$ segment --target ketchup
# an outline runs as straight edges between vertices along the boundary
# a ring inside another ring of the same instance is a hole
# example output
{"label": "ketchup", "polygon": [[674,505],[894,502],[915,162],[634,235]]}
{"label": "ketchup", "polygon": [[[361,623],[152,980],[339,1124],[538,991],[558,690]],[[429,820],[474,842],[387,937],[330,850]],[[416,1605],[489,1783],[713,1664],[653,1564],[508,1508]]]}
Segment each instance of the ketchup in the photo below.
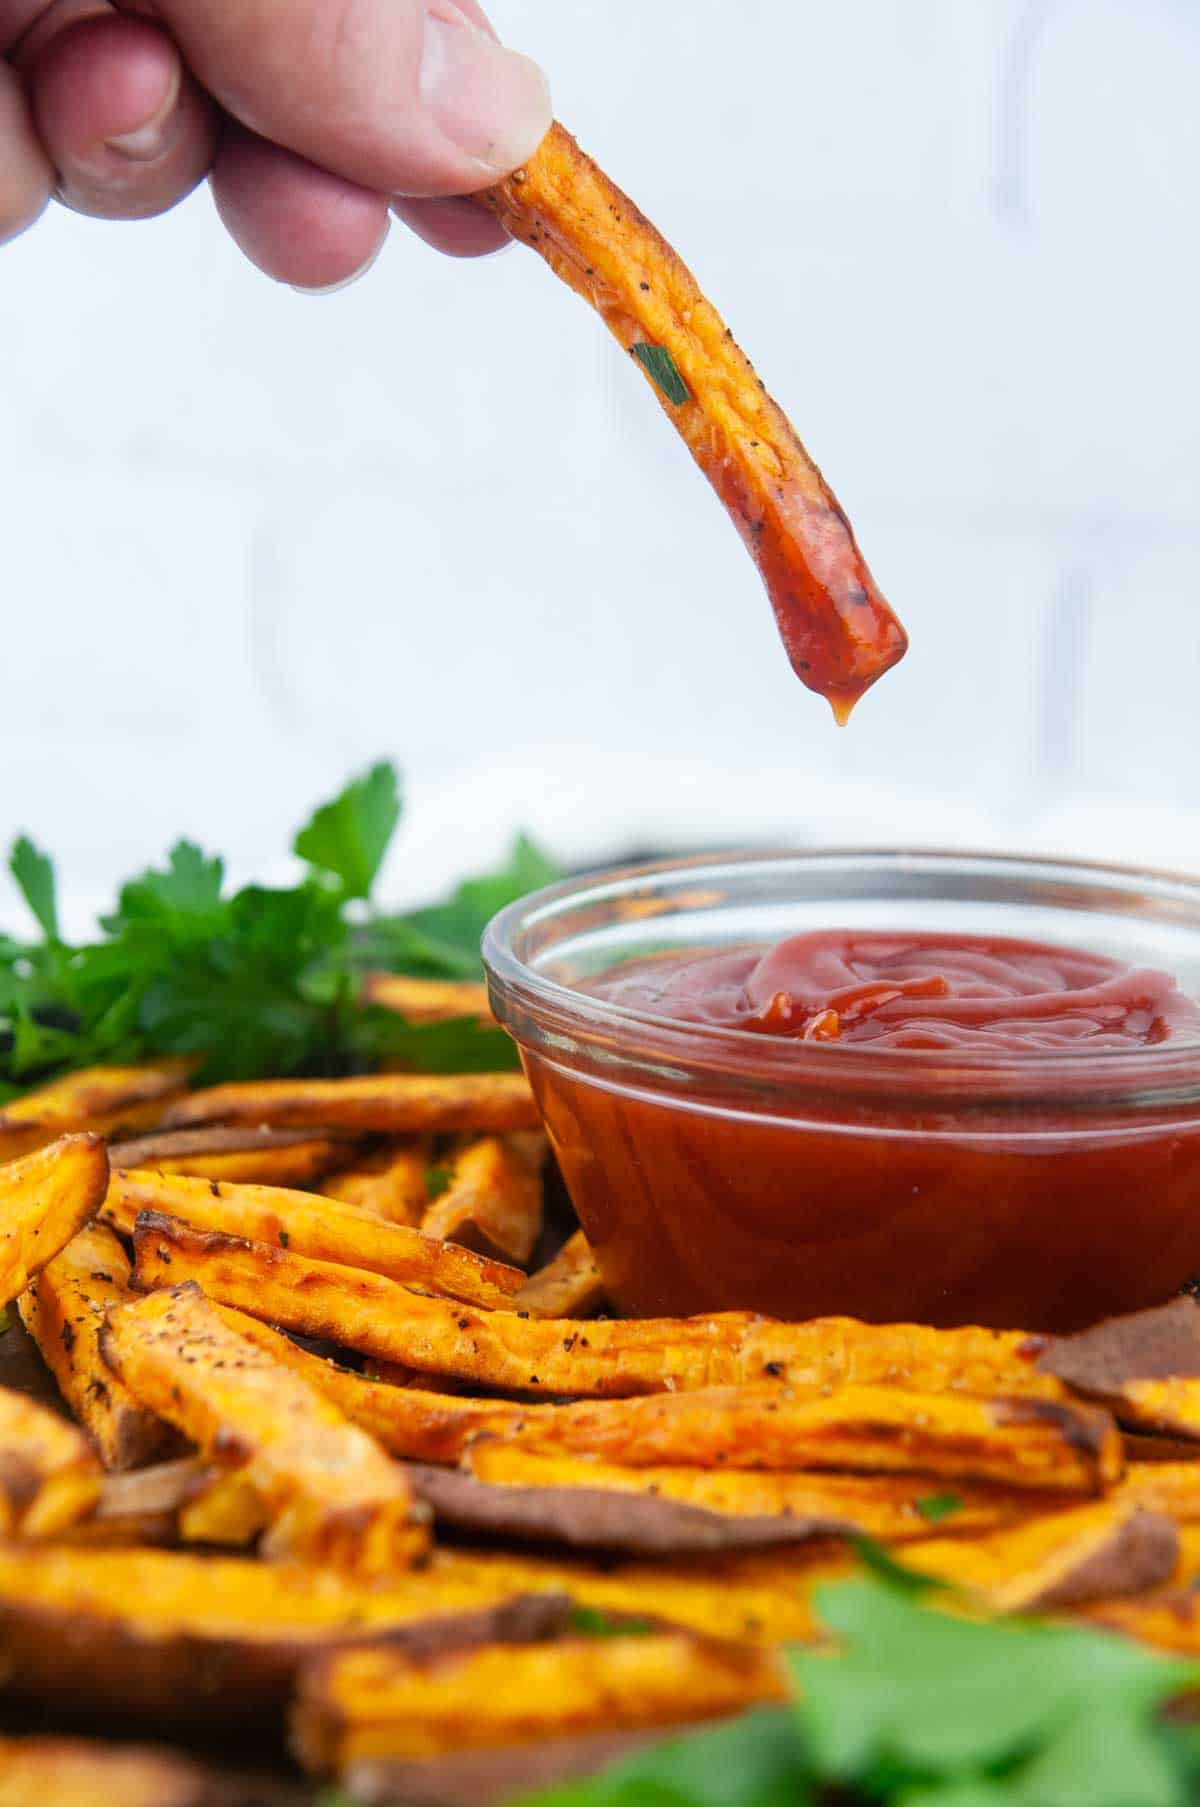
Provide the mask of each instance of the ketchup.
{"label": "ketchup", "polygon": [[[594,1063],[525,1048],[524,1060],[575,1207],[615,1304],[633,1315],[683,1315],[723,1309],[756,1309],[793,1320],[825,1315],[1064,1332],[1165,1299],[1200,1272],[1200,1009],[1166,973],[1037,942],[957,935],[834,931],[799,935],[776,946],[670,952],[621,964],[581,989],[640,1015],[613,1019]],[[1158,1061],[1175,1076],[1168,1085],[1154,1078]]]}
{"label": "ketchup", "polygon": [[960,1050],[1010,1055],[1067,1050],[1135,1049],[1182,1037],[1200,1038],[1200,1006],[1184,995],[1170,974],[1151,968],[1131,968],[1100,955],[1004,938],[826,931],[795,936],[766,951],[754,948],[693,954],[626,964],[588,989],[640,1012],[681,1021],[814,1041],[869,1044],[876,1050]]}

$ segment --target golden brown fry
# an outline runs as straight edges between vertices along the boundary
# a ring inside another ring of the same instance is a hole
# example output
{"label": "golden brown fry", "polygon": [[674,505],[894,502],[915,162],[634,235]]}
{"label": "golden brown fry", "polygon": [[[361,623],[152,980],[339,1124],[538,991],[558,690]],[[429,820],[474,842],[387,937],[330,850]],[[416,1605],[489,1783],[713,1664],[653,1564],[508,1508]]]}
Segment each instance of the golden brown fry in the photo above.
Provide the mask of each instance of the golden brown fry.
{"label": "golden brown fry", "polygon": [[126,1235],[131,1234],[141,1211],[165,1213],[199,1230],[235,1235],[324,1261],[381,1274],[406,1285],[418,1285],[489,1309],[508,1305],[524,1277],[520,1271],[321,1196],[277,1188],[236,1185],[153,1173],[116,1171],[112,1176],[103,1208],[104,1217]]}
{"label": "golden brown fry", "polygon": [[100,1355],[99,1340],[108,1307],[131,1299],[127,1254],[112,1230],[97,1221],[85,1225],[44,1269],[19,1300],[20,1316],[52,1373],[66,1402],[89,1434],[107,1470],[124,1470],[148,1463],[166,1447],[170,1434],[163,1422],[137,1404]]}
{"label": "golden brown fry", "polygon": [[486,984],[481,981],[442,981],[378,972],[367,976],[364,985],[364,1001],[396,1012],[414,1023],[439,1022],[473,1017],[485,1022],[494,1022]]}
{"label": "golden brown fry", "polygon": [[[556,123],[524,167],[479,198],[516,238],[533,246],[560,278],[591,305],[627,351],[640,346],[660,402],[736,524],[765,581],[790,661],[803,683],[829,698],[841,720],[869,685],[903,656],[908,638],[871,578],[844,513],[793,429],[678,255],[637,208]],[[648,363],[664,353],[674,369],[656,376]]]}
{"label": "golden brown fry", "polygon": [[[149,1718],[158,1729],[178,1723],[254,1724],[283,1708],[305,1657],[329,1650],[419,1636],[422,1646],[452,1647],[470,1639],[511,1637],[510,1619],[521,1625],[530,1613],[505,1576],[419,1570],[367,1584],[335,1571],[162,1550],[91,1549],[39,1544],[0,1544],[0,1655],[6,1696],[38,1705]],[[536,1586],[535,1627],[561,1622],[561,1590]]]}
{"label": "golden brown fry", "polygon": [[169,1102],[183,1091],[194,1062],[186,1059],[170,1059],[137,1067],[94,1067],[77,1072],[25,1094],[0,1110],[0,1159],[11,1159],[39,1147],[68,1131],[105,1135],[155,1122]]}
{"label": "golden brown fry", "polygon": [[103,1198],[109,1172],[104,1142],[96,1134],[68,1135],[20,1159],[0,1167],[0,1305],[9,1304],[92,1217]]}
{"label": "golden brown fry", "polygon": [[1157,1462],[1131,1464],[1117,1492],[1120,1499],[1166,1515],[1181,1525],[1200,1526],[1200,1466],[1193,1462]]}
{"label": "golden brown fry", "polygon": [[838,1524],[882,1542],[926,1539],[940,1532],[964,1536],[1023,1522],[1036,1513],[1063,1509],[1063,1496],[981,1483],[956,1482],[951,1492],[943,1482],[926,1475],[812,1473],[689,1467],[625,1467],[578,1457],[532,1453],[497,1436],[483,1436],[467,1452],[467,1467],[484,1482],[519,1487],[599,1488],[650,1494],[741,1519],[777,1517]]}
{"label": "golden brown fry", "polygon": [[214,1475],[209,1483],[180,1505],[177,1522],[178,1535],[183,1542],[244,1549],[252,1544],[269,1525],[269,1514],[260,1491],[251,1478],[252,1464],[245,1469]]}
{"label": "golden brown fry", "polygon": [[1147,1597],[1105,1600],[1085,1607],[1079,1615],[1090,1624],[1117,1632],[1175,1656],[1200,1658],[1200,1593],[1190,1586],[1178,1586]]}
{"label": "golden brown fry", "polygon": [[415,1461],[449,1464],[457,1462],[472,1438],[482,1432],[505,1432],[527,1423],[529,1415],[554,1411],[553,1406],[532,1407],[509,1402],[430,1393],[366,1378],[311,1353],[244,1312],[218,1306],[229,1326],[302,1376],[334,1402],[349,1420],[367,1431],[393,1455]]}
{"label": "golden brown fry", "polygon": [[303,1677],[292,1724],[292,1744],[308,1770],[322,1775],[359,1760],[383,1757],[430,1757],[467,1748],[500,1747],[599,1731],[682,1724],[726,1716],[758,1704],[786,1700],[790,1694],[782,1666],[771,1653],[738,1645],[709,1643],[687,1633],[666,1631],[657,1634],[563,1639],[551,1644],[493,1645],[424,1660],[381,1649],[343,1654],[315,1664]]}
{"label": "golden brown fry", "polygon": [[604,1286],[585,1235],[581,1229],[573,1234],[549,1263],[530,1277],[514,1299],[514,1308],[528,1311],[534,1318],[589,1318],[601,1310],[605,1302]]}
{"label": "golden brown fry", "polygon": [[194,1287],[183,1286],[112,1310],[101,1341],[104,1356],[137,1399],[175,1425],[214,1462],[244,1470],[272,1522],[267,1551],[372,1574],[390,1572],[423,1554],[428,1541],[424,1528],[413,1522],[413,1497],[404,1475],[360,1429],[349,1424],[328,1398],[235,1333]]}
{"label": "golden brown fry", "polygon": [[73,1424],[21,1394],[0,1387],[0,1535],[9,1537],[50,1538],[89,1514],[100,1496],[100,1469],[84,1436]]}
{"label": "golden brown fry", "polygon": [[168,1749],[112,1744],[73,1738],[0,1736],[0,1807],[272,1807],[299,1802],[295,1791],[277,1781],[210,1770]]}
{"label": "golden brown fry", "polygon": [[213,1298],[296,1332],[320,1337],[423,1372],[446,1374],[510,1391],[615,1397],[716,1386],[738,1386],[786,1379],[796,1393],[842,1384],[908,1383],[930,1393],[942,1388],[1056,1400],[1061,1388],[1051,1377],[1036,1375],[1016,1352],[1022,1339],[984,1330],[937,1331],[826,1320],[789,1324],[738,1312],[683,1320],[525,1320],[512,1310],[481,1312],[411,1292],[380,1276],[299,1257],[291,1251],[209,1234],[147,1213],[135,1235],[137,1284],[147,1289],[194,1277]]}
{"label": "golden brown fry", "polygon": [[326,1177],[320,1188],[322,1194],[360,1210],[367,1210],[393,1223],[415,1228],[419,1226],[429,1203],[425,1176],[432,1157],[432,1141],[428,1138],[409,1138],[387,1142],[371,1154],[363,1156]]}
{"label": "golden brown fry", "polygon": [[297,1187],[315,1180],[345,1158],[354,1143],[313,1136],[303,1130],[206,1128],[170,1131],[110,1145],[110,1165],[115,1169],[153,1169],[160,1172],[224,1181]]}
{"label": "golden brown fry", "polygon": [[386,1074],[337,1080],[278,1080],[224,1085],[193,1092],[174,1105],[163,1120],[169,1128],[211,1122],[339,1130],[390,1135],[463,1132],[494,1133],[537,1128],[540,1120],[528,1083],[520,1073],[441,1075]]}
{"label": "golden brown fry", "polygon": [[524,1266],[528,1262],[541,1231],[543,1218],[542,1167],[545,1147],[539,1140],[535,1150],[526,1150],[516,1137],[487,1136],[471,1142],[452,1159],[447,1187],[427,1209],[421,1226],[425,1234]]}
{"label": "golden brown fry", "polygon": [[990,1610],[1003,1613],[1045,1611],[1079,1605],[1087,1601],[1139,1594],[1170,1579],[1178,1556],[1179,1537],[1170,1519],[1115,1498],[1095,1504],[1046,1514],[1019,1525],[978,1538],[947,1538],[925,1541],[906,1552],[906,1563],[919,1573],[931,1575],[965,1591]]}

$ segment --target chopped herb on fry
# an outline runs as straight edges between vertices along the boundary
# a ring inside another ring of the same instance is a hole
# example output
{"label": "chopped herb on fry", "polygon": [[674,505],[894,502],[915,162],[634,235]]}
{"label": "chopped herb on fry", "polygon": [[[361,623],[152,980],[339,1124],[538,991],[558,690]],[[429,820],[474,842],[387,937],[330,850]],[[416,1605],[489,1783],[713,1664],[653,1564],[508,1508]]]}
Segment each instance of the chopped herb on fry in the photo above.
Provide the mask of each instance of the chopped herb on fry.
{"label": "chopped herb on fry", "polygon": [[669,349],[662,345],[639,342],[630,347],[632,352],[666,398],[676,405],[682,405],[691,399],[690,391],[681,375]]}
{"label": "chopped herb on fry", "polygon": [[940,1523],[961,1511],[964,1503],[960,1496],[952,1492],[925,1495],[915,1501],[915,1508],[922,1518],[932,1524]]}

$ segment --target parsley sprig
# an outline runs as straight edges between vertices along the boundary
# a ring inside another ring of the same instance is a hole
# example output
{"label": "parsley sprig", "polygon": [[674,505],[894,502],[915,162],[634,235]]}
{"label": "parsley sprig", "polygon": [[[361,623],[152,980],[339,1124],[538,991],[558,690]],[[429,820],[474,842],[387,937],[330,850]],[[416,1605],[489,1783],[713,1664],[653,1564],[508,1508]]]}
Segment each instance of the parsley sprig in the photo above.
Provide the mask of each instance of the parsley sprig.
{"label": "parsley sprig", "polygon": [[1200,1666],[1161,1658],[1115,1636],[1080,1627],[1025,1621],[981,1621],[939,1608],[944,1595],[922,1595],[874,1576],[820,1588],[814,1597],[817,1614],[837,1640],[838,1654],[795,1648],[788,1659],[798,1689],[795,1708],[766,1711],[653,1750],[591,1782],[539,1797],[538,1807],[809,1807],[831,1799],[881,1807],[1190,1807],[1200,1784],[1200,1731],[1166,1724],[1161,1710],[1172,1697],[1200,1688]]}
{"label": "parsley sprig", "polygon": [[316,811],[291,843],[303,873],[293,887],[226,887],[224,861],[185,839],[175,844],[164,862],[125,883],[96,940],[72,945],[60,933],[54,863],[26,836],[15,842],[8,867],[41,935],[28,941],[0,935],[0,1099],[78,1068],[99,1063],[123,1064],[168,1055],[196,1056],[202,1080],[363,1072],[390,1058],[427,1071],[491,1070],[515,1065],[514,1047],[502,1032],[471,1021],[413,1026],[385,1009],[360,1003],[362,973],[377,968],[434,977],[479,977],[479,937],[492,912],[559,874],[547,857],[522,836],[502,869],[468,881],[441,903],[402,915],[386,916],[371,909],[371,892],[403,810],[395,767],[381,762]]}

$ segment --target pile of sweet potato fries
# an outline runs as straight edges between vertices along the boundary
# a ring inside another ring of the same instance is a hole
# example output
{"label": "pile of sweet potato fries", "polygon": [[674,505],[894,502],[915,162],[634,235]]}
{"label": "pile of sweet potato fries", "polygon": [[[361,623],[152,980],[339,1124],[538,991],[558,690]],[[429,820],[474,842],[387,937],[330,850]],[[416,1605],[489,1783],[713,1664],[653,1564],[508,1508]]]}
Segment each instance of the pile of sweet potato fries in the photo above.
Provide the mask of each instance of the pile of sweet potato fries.
{"label": "pile of sweet potato fries", "polygon": [[[644,1322],[605,1316],[601,1281],[580,1232],[555,1240],[544,1223],[544,1139],[521,1075],[405,1076],[190,1087],[183,1063],[78,1073],[0,1112],[0,1277],[20,1321],[7,1332],[0,1406],[0,1703],[17,1734],[0,1740],[0,1798],[169,1805],[307,1798],[300,1783],[218,1777],[196,1755],[80,1737],[80,1728],[233,1749],[240,1733],[366,1802],[459,1800],[474,1786],[575,1774],[648,1737],[786,1696],[779,1644],[819,1638],[812,1589],[857,1567],[863,1538],[959,1590],[960,1610],[1078,1615],[1176,1653],[1200,1648],[1200,1308],[1190,1298],[1071,1337],[723,1315]],[[406,1010],[461,1008],[452,1000],[404,980]]]}

